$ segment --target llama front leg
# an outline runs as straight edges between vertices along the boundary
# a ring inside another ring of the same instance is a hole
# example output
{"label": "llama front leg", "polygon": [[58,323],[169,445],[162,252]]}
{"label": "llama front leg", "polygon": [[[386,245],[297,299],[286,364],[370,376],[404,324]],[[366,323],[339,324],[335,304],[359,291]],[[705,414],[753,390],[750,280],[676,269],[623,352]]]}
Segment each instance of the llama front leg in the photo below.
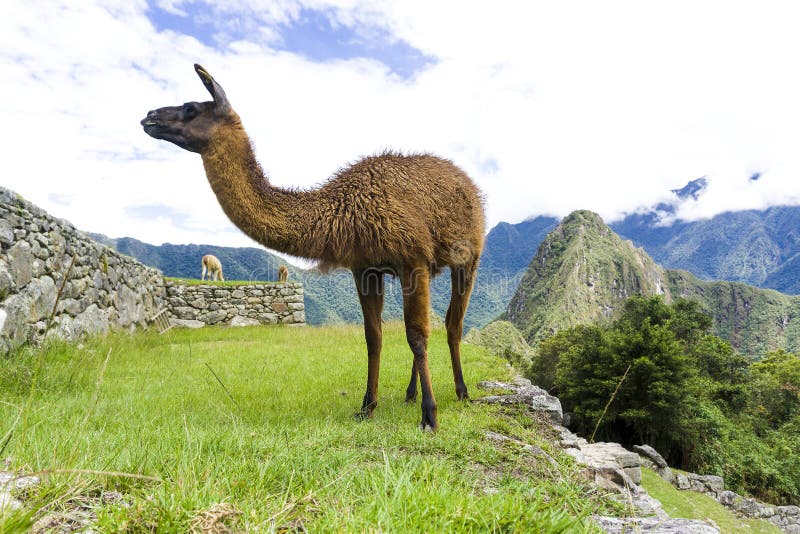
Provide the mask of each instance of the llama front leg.
{"label": "llama front leg", "polygon": [[205,264],[202,265],[201,281],[204,281],[206,276],[207,268]]}
{"label": "llama front leg", "polygon": [[[428,266],[404,267],[401,279],[404,305],[404,317],[407,340],[413,354],[416,373],[419,378],[422,397],[421,405],[422,415],[420,426],[422,430],[429,428],[433,430],[438,429],[436,400],[433,393],[427,355],[427,343],[430,331],[430,274]],[[412,371],[412,379],[416,378]]]}
{"label": "llama front leg", "polygon": [[361,410],[355,415],[359,418],[370,418],[377,404],[380,361],[382,345],[382,335],[381,316],[383,305],[384,283],[383,276],[380,272],[373,270],[360,270],[354,272],[355,283],[358,293],[363,315],[365,335],[368,355],[368,374],[366,390],[363,400]]}

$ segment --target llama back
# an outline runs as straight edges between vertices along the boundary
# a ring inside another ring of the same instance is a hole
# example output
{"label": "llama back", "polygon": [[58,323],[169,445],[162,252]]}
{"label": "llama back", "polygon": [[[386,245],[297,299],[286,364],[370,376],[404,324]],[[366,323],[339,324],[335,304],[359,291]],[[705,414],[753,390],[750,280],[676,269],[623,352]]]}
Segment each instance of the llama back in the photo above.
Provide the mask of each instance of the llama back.
{"label": "llama back", "polygon": [[472,256],[478,257],[482,249],[484,230],[484,218],[482,198],[475,184],[462,170],[448,160],[430,155],[407,155],[385,153],[363,159],[338,173],[319,191],[329,198],[338,198],[340,202],[329,205],[334,212],[324,214],[320,221],[338,221],[339,224],[320,224],[316,231],[327,233],[329,250],[323,255],[338,258],[346,256],[371,258],[381,264],[396,265],[411,254],[426,258],[431,266],[467,264]]}

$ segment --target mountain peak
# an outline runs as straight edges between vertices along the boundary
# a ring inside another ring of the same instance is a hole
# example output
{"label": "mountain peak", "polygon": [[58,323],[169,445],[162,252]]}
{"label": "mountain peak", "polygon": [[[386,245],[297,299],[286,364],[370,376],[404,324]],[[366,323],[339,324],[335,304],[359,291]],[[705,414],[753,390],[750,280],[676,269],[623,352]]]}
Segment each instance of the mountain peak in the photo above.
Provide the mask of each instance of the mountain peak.
{"label": "mountain peak", "polygon": [[612,231],[595,212],[580,210],[569,214],[543,241],[509,304],[505,317],[519,328],[528,341],[534,342],[576,322],[588,322],[609,317],[622,302],[634,294],[665,294],[669,300],[665,272],[641,249],[636,249],[630,241],[625,241]]}
{"label": "mountain peak", "polygon": [[709,182],[705,176],[691,181],[686,185],[679,189],[674,189],[670,191],[677,196],[681,200],[686,200],[690,198],[694,200],[697,200],[707,187]]}

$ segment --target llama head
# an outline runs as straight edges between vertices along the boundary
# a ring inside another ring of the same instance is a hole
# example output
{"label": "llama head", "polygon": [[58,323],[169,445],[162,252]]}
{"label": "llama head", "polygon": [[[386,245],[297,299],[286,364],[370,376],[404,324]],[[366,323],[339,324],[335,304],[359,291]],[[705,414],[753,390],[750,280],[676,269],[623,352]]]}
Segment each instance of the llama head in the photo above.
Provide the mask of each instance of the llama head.
{"label": "llama head", "polygon": [[195,64],[195,70],[212,97],[213,101],[201,102],[188,102],[178,106],[165,107],[149,111],[146,117],[140,121],[145,132],[152,137],[168,141],[182,148],[193,152],[202,153],[208,145],[214,134],[221,126],[239,124],[239,117],[233,110],[222,88],[202,66]]}

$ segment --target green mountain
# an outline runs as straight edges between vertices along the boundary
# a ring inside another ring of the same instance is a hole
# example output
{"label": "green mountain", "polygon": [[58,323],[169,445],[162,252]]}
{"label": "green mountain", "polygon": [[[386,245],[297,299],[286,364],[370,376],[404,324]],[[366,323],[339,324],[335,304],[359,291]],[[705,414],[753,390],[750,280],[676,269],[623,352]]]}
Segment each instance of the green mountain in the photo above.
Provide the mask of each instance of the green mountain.
{"label": "green mountain", "polygon": [[793,206],[779,206],[763,210],[746,210],[719,214],[709,219],[688,222],[678,221],[669,225],[660,225],[658,212],[632,215],[610,225],[614,230],[648,251],[656,261],[669,268],[688,270],[703,279],[737,281],[778,290],[790,294],[800,294],[800,208]]}
{"label": "green mountain", "polygon": [[800,343],[800,298],[735,282],[705,282],[685,271],[666,270],[655,262],[644,250],[623,239],[606,226],[598,215],[587,211],[576,211],[564,219],[543,241],[524,276],[503,317],[517,326],[529,342],[535,343],[557,330],[577,324],[610,318],[623,301],[635,294],[651,295],[662,294],[667,302],[679,297],[697,299],[714,320],[714,333],[730,342],[743,353],[755,355],[776,347],[794,351]]}

